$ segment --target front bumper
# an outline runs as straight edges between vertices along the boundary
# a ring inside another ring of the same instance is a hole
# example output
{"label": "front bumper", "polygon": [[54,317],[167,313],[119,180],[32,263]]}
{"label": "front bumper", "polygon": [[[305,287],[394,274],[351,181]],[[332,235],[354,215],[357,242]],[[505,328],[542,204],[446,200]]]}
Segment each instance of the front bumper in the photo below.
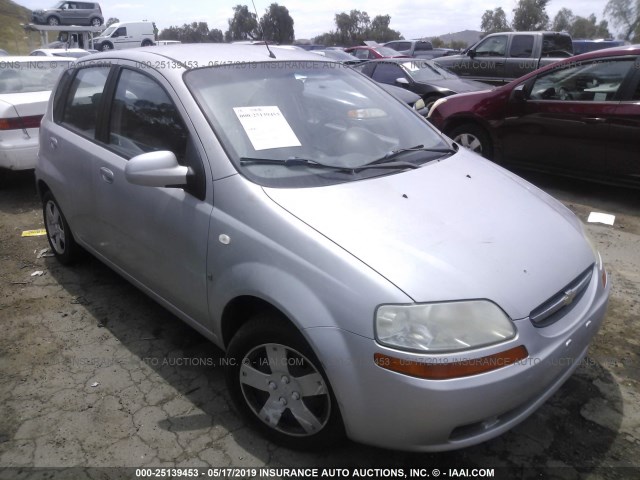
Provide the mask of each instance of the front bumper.
{"label": "front bumper", "polygon": [[601,275],[596,275],[586,294],[567,317],[546,328],[535,328],[527,318],[517,321],[518,334],[515,339],[504,344],[473,351],[467,358],[479,358],[523,344],[528,349],[529,357],[518,363],[489,372],[462,378],[443,380],[424,380],[386,370],[374,364],[373,357],[376,352],[411,361],[443,361],[446,356],[418,355],[381,347],[374,340],[334,328],[309,329],[306,333],[319,354],[340,406],[348,436],[355,441],[380,447],[408,451],[442,451],[467,447],[496,437],[523,421],[545,402],[572,374],[585,357],[590,342],[599,329],[605,315],[610,287],[601,285]]}

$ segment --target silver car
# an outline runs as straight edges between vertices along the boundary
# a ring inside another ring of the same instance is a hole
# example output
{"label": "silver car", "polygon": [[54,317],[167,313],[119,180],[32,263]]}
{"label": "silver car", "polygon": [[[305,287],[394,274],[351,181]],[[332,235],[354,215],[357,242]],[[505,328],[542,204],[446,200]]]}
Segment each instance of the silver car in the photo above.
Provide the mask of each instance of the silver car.
{"label": "silver car", "polygon": [[395,449],[423,451],[457,449],[496,437],[528,417],[566,381],[582,360],[605,315],[610,286],[600,256],[587,239],[579,220],[557,201],[511,173],[450,142],[409,107],[359,73],[311,53],[260,46],[209,44],[115,51],[81,59],[61,77],[42,122],[37,180],[49,242],[60,262],[72,264],[83,247],[224,350],[229,394],[248,421],[274,441],[295,448],[316,448],[334,444],[345,435],[359,442]]}

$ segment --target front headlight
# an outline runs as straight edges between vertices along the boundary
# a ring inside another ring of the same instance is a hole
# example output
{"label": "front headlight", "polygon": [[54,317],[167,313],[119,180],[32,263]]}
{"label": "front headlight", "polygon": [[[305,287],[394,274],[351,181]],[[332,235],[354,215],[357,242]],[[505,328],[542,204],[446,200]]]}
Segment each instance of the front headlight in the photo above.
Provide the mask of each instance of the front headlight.
{"label": "front headlight", "polygon": [[377,308],[375,319],[375,338],[380,344],[394,348],[408,351],[438,353],[473,349],[503,342],[515,337],[516,331],[514,324],[498,306],[487,300],[468,301],[406,305],[383,305]]}

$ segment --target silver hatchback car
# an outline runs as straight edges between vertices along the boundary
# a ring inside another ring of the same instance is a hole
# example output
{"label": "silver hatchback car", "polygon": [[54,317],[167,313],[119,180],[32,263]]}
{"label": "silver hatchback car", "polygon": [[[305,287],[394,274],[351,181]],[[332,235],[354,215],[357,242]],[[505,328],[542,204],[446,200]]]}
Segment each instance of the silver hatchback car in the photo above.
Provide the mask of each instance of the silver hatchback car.
{"label": "silver hatchback car", "polygon": [[80,59],[61,77],[41,125],[39,162],[35,172],[50,244],[61,263],[73,263],[81,246],[226,351],[228,392],[239,409],[254,426],[279,443],[296,448],[326,447],[345,435],[359,442],[395,449],[423,451],[461,448],[493,438],[524,420],[565,382],[582,360],[605,315],[610,288],[600,255],[589,242],[578,219],[560,203],[516,176],[452,143],[412,110],[360,73],[311,53],[260,46],[206,44],[115,51]]}

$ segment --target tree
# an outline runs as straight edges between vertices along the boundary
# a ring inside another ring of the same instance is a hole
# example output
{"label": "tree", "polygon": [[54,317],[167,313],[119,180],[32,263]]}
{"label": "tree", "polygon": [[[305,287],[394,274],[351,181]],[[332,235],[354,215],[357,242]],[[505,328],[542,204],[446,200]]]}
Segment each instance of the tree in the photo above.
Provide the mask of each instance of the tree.
{"label": "tree", "polygon": [[106,21],[105,26],[108,27],[115,23],[120,23],[120,20],[117,18],[111,17]]}
{"label": "tree", "polygon": [[598,38],[609,38],[611,34],[608,29],[608,23],[605,19],[597,23],[596,15],[592,14],[588,17],[574,16],[570,9],[562,8],[554,18],[552,28],[555,31],[565,31],[570,33],[573,38],[593,39]]}
{"label": "tree", "polygon": [[575,17],[570,9],[566,8],[562,8],[556,15],[553,20],[552,29],[553,31],[564,32],[562,31],[569,32],[573,23],[574,23]]}
{"label": "tree", "polygon": [[[210,37],[211,33],[206,22],[193,22],[190,24],[184,24],[182,27],[172,26],[167,29],[163,29],[160,33],[158,38],[162,40],[177,40],[183,43],[205,43],[213,41]],[[220,34],[222,37],[222,32],[217,30]]]}
{"label": "tree", "polygon": [[363,41],[370,40],[383,43],[389,41],[403,38],[399,32],[394,30],[389,27],[391,19],[390,15],[377,15],[372,22],[367,12],[357,10],[353,9],[349,13],[343,12],[335,15],[336,30],[321,35],[315,38],[315,42],[327,45],[336,45],[349,46],[362,44]]}
{"label": "tree", "polygon": [[260,20],[260,26],[264,40],[272,41],[281,44],[291,44],[294,39],[294,21],[290,15],[288,10],[285,6],[281,6],[276,3],[272,3]]}
{"label": "tree", "polygon": [[625,40],[635,42],[640,41],[640,0],[609,0],[604,10],[604,15],[609,17],[615,26],[623,30],[621,37]]}
{"label": "tree", "polygon": [[486,34],[508,31],[511,30],[504,11],[501,7],[498,7],[493,10],[486,10],[482,17],[481,24],[481,30]]}
{"label": "tree", "polygon": [[549,19],[546,9],[549,0],[519,0],[516,8],[513,10],[514,14],[512,25],[513,30],[518,31],[538,31],[548,29]]}
{"label": "tree", "polygon": [[224,42],[224,36],[223,32],[219,29],[212,29],[209,31],[208,38],[209,42],[216,43],[220,43]]}
{"label": "tree", "polygon": [[391,18],[389,15],[378,15],[372,20],[368,33],[367,31],[368,39],[381,43],[401,39],[402,37],[399,31],[394,30],[389,27]]}
{"label": "tree", "polygon": [[247,5],[237,5],[233,7],[234,13],[233,18],[228,20],[229,28],[225,34],[225,41],[253,40],[259,38],[257,16],[249,11]]}
{"label": "tree", "polygon": [[440,48],[444,47],[445,43],[442,39],[438,37],[435,37],[431,39],[432,44],[434,48]]}

